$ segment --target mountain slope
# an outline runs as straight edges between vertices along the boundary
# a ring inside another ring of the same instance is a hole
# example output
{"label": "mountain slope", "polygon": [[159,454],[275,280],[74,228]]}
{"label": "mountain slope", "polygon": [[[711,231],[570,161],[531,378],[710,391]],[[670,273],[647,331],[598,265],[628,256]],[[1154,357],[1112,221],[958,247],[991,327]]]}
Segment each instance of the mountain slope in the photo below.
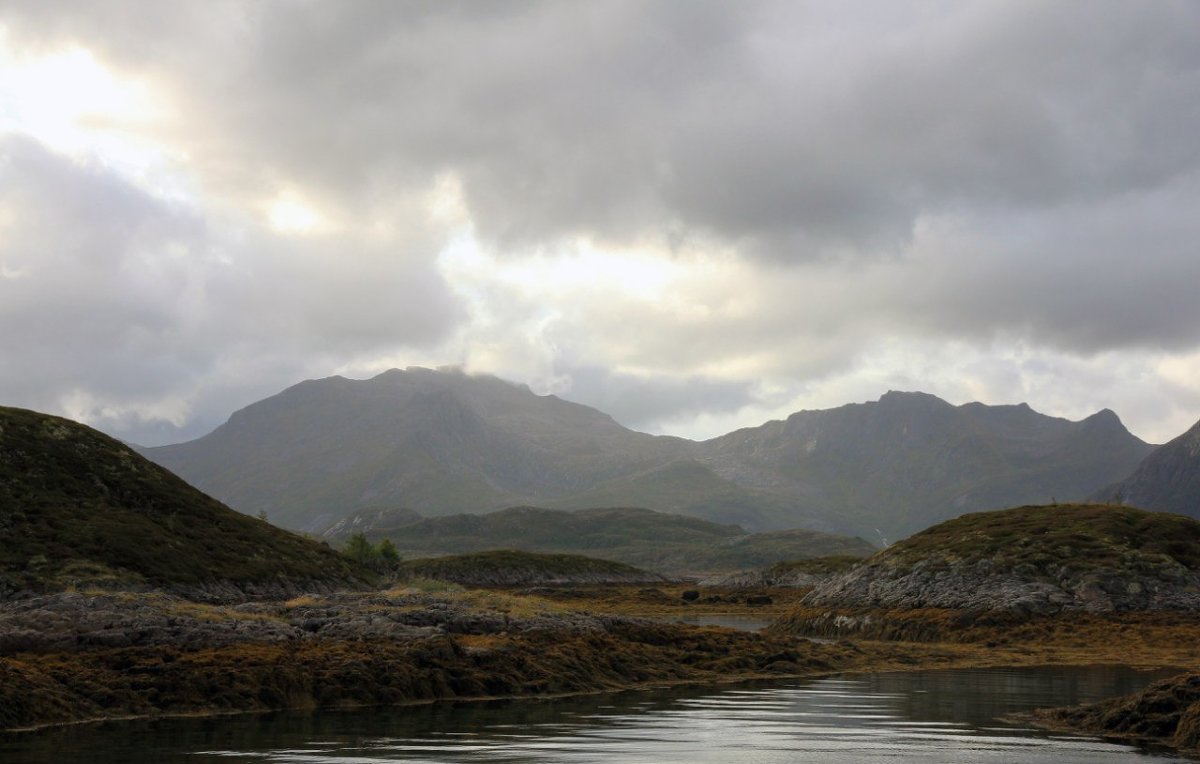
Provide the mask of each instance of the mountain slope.
{"label": "mountain slope", "polygon": [[219,586],[258,590],[305,584],[340,585],[359,582],[359,572],[330,549],[229,509],[117,441],[78,423],[26,410],[0,407],[0,578],[0,597],[22,591],[44,591],[95,581],[185,588]]}
{"label": "mountain slope", "polygon": [[1129,433],[1112,412],[1102,411],[1079,423],[1041,415],[1026,406],[953,406],[931,395],[891,392],[875,402],[799,414],[701,443],[629,431],[601,412],[491,377],[412,368],[361,381],[334,378],[305,382],[241,410],[211,434],[191,442],[145,450],[146,455],[239,510],[253,514],[262,511],[283,526],[315,532],[356,511],[373,506],[405,506],[427,516],[485,512],[518,505],[573,509],[603,506],[637,506],[761,530],[802,527],[881,540],[894,539],[963,512],[1027,503],[1078,500],[1130,473],[1152,448]]}
{"label": "mountain slope", "polygon": [[661,572],[723,571],[766,566],[782,561],[837,554],[867,557],[876,550],[862,539],[804,530],[791,530],[752,534],[735,525],[717,524],[700,519],[633,508],[613,508],[570,511],[529,507],[515,507],[480,515],[469,514],[423,519],[406,510],[392,511],[371,510],[355,513],[324,531],[323,536],[339,543],[355,533],[365,533],[372,542],[389,537],[405,558],[477,552],[494,549],[510,549],[543,553],[573,553],[613,560]]}
{"label": "mountain slope", "polygon": [[939,521],[975,510],[1030,503],[1080,499],[1147,455],[1153,448],[1129,433],[1111,411],[1105,410],[1079,422],[1045,416],[1024,405],[994,406],[972,403],[957,407],[928,394],[889,392],[877,402],[849,405],[830,410],[798,412],[787,419],[740,431],[702,443],[697,457],[720,476],[738,484],[789,497],[802,507],[835,507],[858,533],[875,529],[886,539],[897,539]]}
{"label": "mountain slope", "polygon": [[1187,431],[1150,454],[1127,478],[1097,494],[1098,500],[1127,504],[1145,509],[1186,515],[1200,519],[1200,421]]}

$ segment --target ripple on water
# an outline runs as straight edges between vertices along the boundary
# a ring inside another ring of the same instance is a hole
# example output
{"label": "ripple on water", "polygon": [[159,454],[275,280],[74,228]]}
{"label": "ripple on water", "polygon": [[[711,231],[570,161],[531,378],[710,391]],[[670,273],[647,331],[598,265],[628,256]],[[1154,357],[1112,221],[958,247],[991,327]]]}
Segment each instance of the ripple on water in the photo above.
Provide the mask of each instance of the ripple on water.
{"label": "ripple on water", "polygon": [[1093,667],[1069,669],[975,670],[863,675],[714,690],[678,690],[543,702],[480,703],[376,710],[350,713],[278,714],[268,716],[113,724],[74,728],[0,741],[0,761],[24,764],[83,762],[106,764],[240,762],[307,764],[494,762],[581,764],[748,762],[752,764],[842,764],[852,762],[1052,762],[1060,764],[1137,761],[1141,764],[1173,760],[1095,739],[1047,734],[997,722],[999,715],[1041,706],[1083,702],[1132,691],[1155,677],[1120,668]]}

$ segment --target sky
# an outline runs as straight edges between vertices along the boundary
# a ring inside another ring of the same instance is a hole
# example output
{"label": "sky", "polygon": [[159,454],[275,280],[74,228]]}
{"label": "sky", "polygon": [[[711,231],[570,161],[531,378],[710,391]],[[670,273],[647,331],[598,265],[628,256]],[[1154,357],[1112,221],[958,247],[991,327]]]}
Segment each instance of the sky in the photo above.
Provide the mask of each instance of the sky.
{"label": "sky", "polygon": [[889,389],[929,391],[952,402],[1019,403],[1072,420],[1111,407],[1140,438],[1164,443],[1200,418],[1200,4],[1181,0],[950,0],[497,2],[0,0],[0,404],[59,413],[144,446],[200,437],[240,408],[308,377],[369,377],[391,367],[456,365],[600,408],[633,429],[702,439],[807,409],[875,399]]}

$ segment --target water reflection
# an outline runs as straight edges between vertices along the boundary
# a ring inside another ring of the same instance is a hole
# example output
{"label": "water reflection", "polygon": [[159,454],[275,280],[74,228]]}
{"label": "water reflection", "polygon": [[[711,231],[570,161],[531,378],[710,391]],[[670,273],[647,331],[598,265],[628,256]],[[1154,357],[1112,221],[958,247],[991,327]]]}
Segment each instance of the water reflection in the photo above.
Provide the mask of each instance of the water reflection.
{"label": "water reflection", "polygon": [[335,764],[378,762],[663,762],[753,762],[760,764],[808,762],[1048,762],[1167,761],[1096,740],[1047,735],[1000,724],[996,716],[1038,706],[1083,702],[1130,691],[1144,685],[1152,677],[1124,668],[1093,667],[1076,669],[975,670],[866,675],[713,690],[682,690],[602,696],[558,701],[452,704],[340,713],[284,714],[75,727],[0,741],[0,760],[8,764],[186,762],[257,762]]}

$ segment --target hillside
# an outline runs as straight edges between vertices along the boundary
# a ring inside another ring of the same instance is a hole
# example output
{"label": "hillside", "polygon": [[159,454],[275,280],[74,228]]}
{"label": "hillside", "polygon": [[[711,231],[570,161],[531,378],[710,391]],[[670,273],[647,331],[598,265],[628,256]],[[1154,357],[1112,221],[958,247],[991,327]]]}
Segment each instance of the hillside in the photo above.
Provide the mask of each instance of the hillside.
{"label": "hillside", "polygon": [[804,602],[813,606],[892,608],[947,608],[977,610],[1019,610],[1044,613],[1065,609],[1101,611],[1128,610],[1190,609],[1200,606],[1200,522],[1184,516],[1105,505],[1058,505],[1027,507],[966,515],[934,526],[892,546],[840,576],[816,588]]}
{"label": "hillside", "polygon": [[1125,504],[1150,510],[1177,513],[1200,519],[1200,421],[1192,428],[1148,455],[1130,476],[1097,494],[1096,498],[1101,501]]}
{"label": "hillside", "polygon": [[699,519],[633,508],[617,508],[570,511],[528,507],[515,507],[481,515],[462,514],[439,518],[422,518],[407,510],[368,510],[356,513],[330,527],[321,535],[339,544],[354,533],[363,532],[373,541],[389,537],[404,558],[466,553],[501,548],[547,553],[578,553],[614,560],[665,573],[731,570],[770,565],[780,561],[836,554],[866,557],[876,550],[862,539],[804,530],[793,530],[749,534],[739,526],[713,523]]}
{"label": "hillside", "polygon": [[25,410],[0,407],[0,590],[0,598],[26,591],[49,591],[93,583],[151,586],[217,592],[231,588],[246,592],[280,590],[301,586],[331,586],[361,583],[358,572],[331,549],[233,511],[113,439],[76,422]]}
{"label": "hillside", "polygon": [[599,506],[640,506],[760,531],[801,527],[860,536],[876,542],[894,539],[965,512],[1017,504],[1078,500],[1130,473],[1153,448],[1130,434],[1111,411],[1102,411],[1078,423],[1043,415],[1025,406],[951,405],[931,395],[892,392],[874,402],[803,413],[700,443],[630,431],[600,412],[491,377],[466,375],[460,371],[410,368],[359,382],[338,377],[304,382],[237,412],[211,434],[191,442],[144,450],[146,455],[248,515],[263,511],[282,526],[316,532],[362,508],[404,506],[428,516],[486,512],[520,504],[573,510]]}
{"label": "hillside", "polygon": [[410,561],[403,563],[399,571],[400,577],[437,579],[469,586],[524,586],[554,584],[641,583],[656,583],[664,581],[662,577],[621,563],[580,555],[540,554],[510,550],[494,550],[479,553]]}

